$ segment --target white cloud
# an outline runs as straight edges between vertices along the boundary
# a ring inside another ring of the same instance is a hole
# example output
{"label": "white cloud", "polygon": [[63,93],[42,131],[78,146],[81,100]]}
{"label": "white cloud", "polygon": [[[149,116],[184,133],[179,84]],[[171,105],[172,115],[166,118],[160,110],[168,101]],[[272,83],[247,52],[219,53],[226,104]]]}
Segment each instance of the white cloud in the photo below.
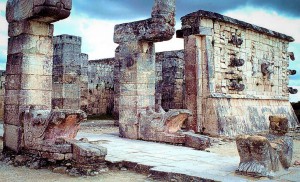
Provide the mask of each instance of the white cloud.
{"label": "white cloud", "polygon": [[6,8],[6,3],[4,2],[0,2],[0,12],[4,11],[2,12],[4,12]]}
{"label": "white cloud", "polygon": [[121,22],[115,22],[103,20],[92,19],[80,17],[73,16],[66,20],[64,20],[56,24],[55,35],[64,34],[68,34],[82,37],[82,52],[88,54],[90,59],[98,59],[105,58],[114,57],[114,52],[117,45],[113,41],[114,25]]}
{"label": "white cloud", "polygon": [[[56,24],[55,35],[64,34],[69,34],[82,37],[82,52],[88,54],[90,60],[97,59],[113,57],[115,56],[115,50],[118,45],[113,42],[114,26],[117,24],[123,23],[124,22],[102,20],[92,19],[83,17],[79,17],[73,16],[66,20],[61,21]],[[172,40],[160,43],[156,43],[156,52],[175,50],[179,49],[183,49],[183,40],[174,38]]]}

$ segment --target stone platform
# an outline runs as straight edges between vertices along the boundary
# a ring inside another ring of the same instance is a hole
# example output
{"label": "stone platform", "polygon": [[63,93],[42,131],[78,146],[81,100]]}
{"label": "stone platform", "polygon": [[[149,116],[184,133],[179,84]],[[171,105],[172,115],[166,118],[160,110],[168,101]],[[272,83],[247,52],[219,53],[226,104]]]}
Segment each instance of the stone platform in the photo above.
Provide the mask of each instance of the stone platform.
{"label": "stone platform", "polygon": [[203,180],[222,181],[297,181],[300,176],[300,168],[291,168],[283,174],[275,176],[274,180],[270,180],[266,178],[257,179],[253,178],[248,178],[234,174],[239,164],[239,156],[234,157],[222,156],[217,154],[196,150],[181,146],[176,146],[160,143],[149,142],[119,138],[117,134],[110,134],[98,135],[79,132],[77,138],[86,138],[90,141],[97,141],[98,144],[107,148],[107,152],[106,161],[113,163],[121,163],[127,167],[138,171],[147,172],[156,177],[163,178],[167,181],[174,179],[181,181],[198,181]]}
{"label": "stone platform", "polygon": [[[107,153],[106,160],[111,163],[115,164],[119,163],[126,167],[139,172],[145,172],[150,174],[155,177],[163,178],[167,181],[171,181],[171,179],[176,179],[180,181],[192,181],[190,180],[198,181],[202,180],[223,181],[298,181],[300,177],[300,168],[291,168],[285,173],[277,176],[272,180],[265,178],[258,179],[252,178],[248,178],[234,174],[239,164],[239,156],[234,157],[222,156],[217,154],[200,151],[181,146],[176,146],[159,143],[149,142],[119,138],[117,134],[105,134],[101,135],[79,132],[76,139],[87,138],[89,141],[107,148]],[[3,125],[0,123],[0,136],[3,136]]]}

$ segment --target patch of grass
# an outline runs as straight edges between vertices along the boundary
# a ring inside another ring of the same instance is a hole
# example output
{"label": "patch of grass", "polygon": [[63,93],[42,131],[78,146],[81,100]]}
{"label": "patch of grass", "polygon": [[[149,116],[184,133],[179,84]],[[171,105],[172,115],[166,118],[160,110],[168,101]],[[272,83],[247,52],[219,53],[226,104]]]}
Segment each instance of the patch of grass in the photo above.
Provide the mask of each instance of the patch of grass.
{"label": "patch of grass", "polygon": [[108,115],[105,114],[101,115],[90,115],[86,118],[89,120],[114,120],[113,116],[112,115]]}

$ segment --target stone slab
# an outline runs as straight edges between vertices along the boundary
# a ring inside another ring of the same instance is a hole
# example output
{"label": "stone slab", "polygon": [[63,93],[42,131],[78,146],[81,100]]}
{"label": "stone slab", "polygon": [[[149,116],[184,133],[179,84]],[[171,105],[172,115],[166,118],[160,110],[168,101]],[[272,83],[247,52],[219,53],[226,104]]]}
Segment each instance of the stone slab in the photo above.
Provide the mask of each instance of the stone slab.
{"label": "stone slab", "polygon": [[176,146],[159,143],[141,141],[119,138],[117,134],[112,134],[98,135],[79,132],[76,139],[86,138],[90,141],[107,141],[105,142],[100,142],[102,146],[107,148],[107,152],[106,161],[113,163],[123,162],[138,165],[150,166],[149,173],[163,177],[167,182],[171,179],[178,179],[191,181],[192,180],[197,181],[205,179],[220,181],[249,181],[253,180],[258,181],[282,181],[286,180],[293,181],[297,181],[300,172],[300,168],[292,168],[284,174],[272,180],[269,180],[265,178],[260,179],[251,179],[235,174],[235,170],[237,169],[239,162],[239,156],[234,157],[222,156],[217,154],[200,151],[185,147],[180,146]]}

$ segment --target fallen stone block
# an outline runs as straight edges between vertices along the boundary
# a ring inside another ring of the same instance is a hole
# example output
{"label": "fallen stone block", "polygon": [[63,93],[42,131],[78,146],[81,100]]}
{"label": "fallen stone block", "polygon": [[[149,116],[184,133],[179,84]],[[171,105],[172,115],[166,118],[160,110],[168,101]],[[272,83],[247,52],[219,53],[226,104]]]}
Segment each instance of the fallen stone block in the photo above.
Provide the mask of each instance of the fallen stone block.
{"label": "fallen stone block", "polygon": [[293,141],[291,137],[285,135],[288,131],[288,122],[285,117],[271,116],[269,117],[270,123],[270,129],[269,133],[263,136],[253,135],[255,136],[245,135],[241,135],[236,138],[236,142],[238,150],[240,157],[240,163],[237,172],[245,175],[271,177],[273,176],[275,172],[278,172],[283,169],[288,169],[292,165]]}
{"label": "fallen stone block", "polygon": [[96,145],[79,141],[73,140],[68,140],[67,143],[70,143],[72,146],[72,159],[75,163],[75,166],[79,168],[88,169],[93,168],[91,169],[99,168],[100,165],[101,167],[101,164],[105,164],[105,157],[107,154],[107,149],[103,147]]}
{"label": "fallen stone block", "polygon": [[197,149],[198,150],[204,150],[210,147],[211,146],[211,142],[209,137],[207,136],[197,134],[190,132],[186,132],[185,135],[185,146]]}

